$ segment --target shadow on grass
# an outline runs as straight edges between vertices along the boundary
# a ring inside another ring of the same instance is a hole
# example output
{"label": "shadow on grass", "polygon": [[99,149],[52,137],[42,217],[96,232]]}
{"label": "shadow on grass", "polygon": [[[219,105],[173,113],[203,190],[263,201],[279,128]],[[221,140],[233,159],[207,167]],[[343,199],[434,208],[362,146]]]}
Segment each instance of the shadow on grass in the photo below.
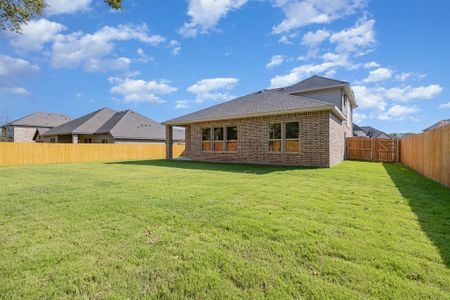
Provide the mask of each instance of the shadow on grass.
{"label": "shadow on grass", "polygon": [[416,215],[422,229],[438,249],[443,260],[448,267],[450,267],[450,190],[442,185],[415,172],[405,166],[385,163],[384,167],[399,191],[408,202],[412,210]]}
{"label": "shadow on grass", "polygon": [[311,169],[318,169],[313,167],[280,166],[274,165],[264,165],[244,164],[230,163],[208,162],[173,160],[142,160],[138,161],[132,161],[110,162],[105,164],[119,164],[128,165],[147,166],[151,166],[173,168],[196,170],[216,171],[240,173],[259,174],[268,174],[268,173],[284,171],[300,169],[304,170]]}

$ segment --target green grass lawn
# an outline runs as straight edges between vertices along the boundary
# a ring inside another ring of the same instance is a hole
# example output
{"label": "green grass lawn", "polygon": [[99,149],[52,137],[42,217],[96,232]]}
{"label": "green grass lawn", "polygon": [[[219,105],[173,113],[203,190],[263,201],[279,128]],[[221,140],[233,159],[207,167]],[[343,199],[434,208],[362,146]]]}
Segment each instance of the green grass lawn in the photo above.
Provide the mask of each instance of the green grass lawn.
{"label": "green grass lawn", "polygon": [[450,299],[450,190],[399,165],[357,162],[344,162],[332,169],[319,169],[219,164],[156,160],[150,161],[111,163],[93,163],[0,168],[0,298],[204,298],[341,298]]}

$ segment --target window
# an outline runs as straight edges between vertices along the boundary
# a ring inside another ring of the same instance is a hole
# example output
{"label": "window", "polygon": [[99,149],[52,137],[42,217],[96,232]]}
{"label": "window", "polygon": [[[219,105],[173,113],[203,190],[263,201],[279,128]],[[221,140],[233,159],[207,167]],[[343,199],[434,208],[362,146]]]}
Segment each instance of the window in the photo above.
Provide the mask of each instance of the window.
{"label": "window", "polygon": [[281,152],[281,141],[282,137],[281,132],[281,123],[271,123],[273,124],[269,124],[269,151],[272,152]]}
{"label": "window", "polygon": [[224,131],[223,127],[217,127],[219,128],[214,128],[214,151],[224,151]]}
{"label": "window", "polygon": [[84,141],[84,143],[92,143],[92,139],[90,138],[85,138]]}
{"label": "window", "polygon": [[227,151],[237,151],[237,139],[238,141],[237,132],[237,127],[227,127],[226,130],[226,137]]}
{"label": "window", "polygon": [[50,143],[56,143],[56,138],[50,138]]}
{"label": "window", "polygon": [[211,151],[211,128],[204,128],[206,129],[202,129],[202,151]]}
{"label": "window", "polygon": [[8,126],[7,129],[7,134],[8,136],[12,136],[13,134],[13,127],[12,126]]}
{"label": "window", "polygon": [[107,144],[108,142],[108,140],[106,139],[102,139],[102,143],[104,144]]}
{"label": "window", "polygon": [[285,152],[299,152],[299,143],[300,145],[299,138],[299,123],[297,122],[286,122],[285,125]]}

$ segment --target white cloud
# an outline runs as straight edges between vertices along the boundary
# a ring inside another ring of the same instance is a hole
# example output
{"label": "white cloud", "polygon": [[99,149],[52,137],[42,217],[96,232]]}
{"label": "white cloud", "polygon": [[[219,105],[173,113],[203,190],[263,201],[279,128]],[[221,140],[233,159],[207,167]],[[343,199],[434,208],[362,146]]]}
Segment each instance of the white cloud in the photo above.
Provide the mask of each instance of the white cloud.
{"label": "white cloud", "polygon": [[353,89],[357,103],[361,109],[373,109],[380,112],[384,111],[387,105],[383,89],[375,88],[369,88],[365,86],[361,85],[354,85]]}
{"label": "white cloud", "polygon": [[415,99],[430,99],[438,95],[442,89],[439,85],[434,85],[414,87],[409,86],[405,87],[397,87],[388,89],[381,87],[369,87],[362,85],[354,85],[353,89],[355,97],[360,109],[369,109],[378,112],[378,118],[383,120],[398,119],[418,111],[417,106],[408,106],[394,105],[386,111],[388,104],[388,100],[408,102],[407,101]]}
{"label": "white cloud", "polygon": [[171,40],[168,45],[169,46],[167,47],[171,49],[171,53],[176,56],[181,50],[181,46],[179,42],[175,40]]}
{"label": "white cloud", "polygon": [[48,6],[46,10],[46,13],[50,15],[54,15],[68,13],[74,13],[78,11],[85,11],[89,10],[89,7],[92,1],[93,0],[47,0],[45,1],[48,5]]}
{"label": "white cloud", "polygon": [[139,58],[136,60],[143,63],[146,63],[150,61],[154,61],[154,58],[150,56],[148,56],[142,48],[138,48],[136,52],[138,54]]}
{"label": "white cloud", "polygon": [[363,67],[367,69],[376,68],[380,67],[381,66],[377,63],[373,61],[369,62],[368,62],[363,65]]}
{"label": "white cloud", "polygon": [[273,55],[269,63],[267,63],[266,68],[268,68],[270,69],[283,63],[285,59],[285,56],[281,55],[275,55],[274,57]]}
{"label": "white cloud", "polygon": [[308,58],[315,57],[318,55],[319,51],[318,45],[325,40],[329,38],[331,34],[330,32],[326,30],[321,29],[314,32],[310,31],[304,35],[302,40],[302,44],[308,46],[309,48],[308,54]]}
{"label": "white cloud", "polygon": [[12,94],[28,97],[32,96],[32,92],[31,94],[29,91],[22,87],[0,87],[0,92]]}
{"label": "white cloud", "polygon": [[287,45],[291,45],[293,44],[288,38],[286,35],[284,35],[278,40],[278,44],[279,43]]}
{"label": "white cloud", "polygon": [[232,89],[237,84],[239,80],[236,78],[228,77],[223,78],[213,78],[203,79],[198,81],[186,90],[193,93],[197,95],[195,101],[196,102],[200,103],[206,100],[226,101],[234,97],[227,92],[227,91]]}
{"label": "white cloud", "polygon": [[189,106],[189,101],[187,100],[177,100],[179,101],[175,101],[176,105],[175,108],[178,109],[188,108]]}
{"label": "white cloud", "polygon": [[188,11],[187,13],[191,18],[190,22],[185,22],[183,26],[179,29],[179,33],[184,37],[194,37],[200,34],[205,34],[215,27],[221,18],[225,17],[228,12],[238,9],[248,1],[246,0],[189,0]]}
{"label": "white cloud", "polygon": [[396,80],[401,81],[405,81],[409,79],[413,74],[414,73],[407,72],[403,72],[401,73],[396,75],[395,78]]}
{"label": "white cloud", "polygon": [[11,44],[13,47],[21,49],[27,51],[38,51],[42,50],[43,46],[47,43],[53,40],[58,33],[67,29],[64,25],[56,22],[49,21],[43,18],[36,20],[32,20],[27,24],[23,26],[21,34],[12,34]]}
{"label": "white cloud", "polygon": [[86,34],[79,32],[66,35],[59,34],[55,38],[54,44],[52,46],[51,61],[51,65],[56,68],[71,68],[82,67],[89,72],[97,71],[120,70],[127,69],[131,60],[125,57],[115,58],[110,56],[115,47],[114,41],[137,40],[141,42],[156,46],[164,42],[165,38],[159,35],[148,35],[146,26],[140,26],[120,25],[116,27],[105,26],[93,34]]}
{"label": "white cloud", "polygon": [[397,101],[406,102],[410,100],[417,99],[431,99],[438,95],[443,89],[440,85],[432,84],[433,85],[415,87],[409,86],[399,88],[399,87],[387,89],[385,92],[386,97],[392,100]]}
{"label": "white cloud", "polygon": [[395,105],[391,107],[387,110],[387,111],[380,114],[379,114],[378,118],[381,120],[401,120],[414,113],[419,111],[419,109],[415,106],[407,106]]}
{"label": "white cloud", "polygon": [[173,93],[177,91],[177,88],[170,86],[170,82],[165,80],[155,81],[149,81],[126,78],[109,77],[110,83],[114,84],[110,91],[112,93],[118,94],[122,96],[122,100],[126,103],[133,102],[139,103],[143,102],[158,103],[162,103],[166,102],[159,97],[159,96]]}
{"label": "white cloud", "polygon": [[308,64],[302,65],[291,70],[288,74],[284,75],[278,75],[272,78],[270,82],[270,88],[274,88],[286,86],[294,84],[304,79],[309,76],[316,74],[323,73],[333,70],[331,77],[335,71],[334,68],[339,67],[349,68],[353,68],[352,64],[348,62],[346,55],[339,55],[328,53],[322,56],[324,61],[320,63],[316,64]]}
{"label": "white cloud", "polygon": [[314,32],[310,31],[304,35],[302,40],[302,44],[310,46],[315,46],[330,37],[331,33],[330,32],[326,30],[321,29]]}
{"label": "white cloud", "polygon": [[22,80],[26,77],[34,74],[39,71],[39,66],[31,63],[26,60],[5,55],[0,55],[0,91],[4,93],[8,93],[13,94],[24,96],[33,96],[29,91],[22,87],[14,86],[17,81]]}
{"label": "white cloud", "polygon": [[276,26],[273,27],[273,33],[279,34],[311,24],[329,23],[334,20],[354,13],[364,7],[367,1],[361,0],[275,0],[275,5],[283,10],[285,16],[282,22]]}
{"label": "white cloud", "polygon": [[374,70],[370,71],[368,77],[363,80],[363,82],[369,83],[372,82],[377,82],[386,80],[392,77],[393,72],[392,71],[392,70],[388,68],[381,67]]}
{"label": "white cloud", "polygon": [[348,28],[343,30],[332,34],[329,41],[336,44],[336,51],[339,53],[354,53],[357,55],[361,55],[365,53],[364,51],[366,51],[376,44],[374,27],[375,21],[371,19],[369,20],[361,19],[354,27]]}
{"label": "white cloud", "polygon": [[30,75],[39,71],[39,66],[31,63],[26,60],[18,58],[14,58],[10,56],[0,54],[0,83],[4,81],[6,82],[13,81],[20,79],[26,76]]}
{"label": "white cloud", "polygon": [[353,112],[353,120],[356,124],[357,123],[361,122],[367,119],[368,117],[367,115],[363,113],[359,113],[355,112],[354,114]]}
{"label": "white cloud", "polygon": [[450,102],[446,102],[448,103],[444,103],[440,105],[439,106],[440,109],[445,109],[450,108]]}

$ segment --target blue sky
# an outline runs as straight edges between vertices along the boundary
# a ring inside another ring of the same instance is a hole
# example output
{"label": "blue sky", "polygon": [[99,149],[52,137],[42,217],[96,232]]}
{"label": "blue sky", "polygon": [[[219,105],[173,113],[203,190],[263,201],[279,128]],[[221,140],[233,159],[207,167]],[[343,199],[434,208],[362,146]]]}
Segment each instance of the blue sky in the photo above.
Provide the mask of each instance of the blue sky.
{"label": "blue sky", "polygon": [[355,110],[355,121],[360,125],[371,125],[388,132],[418,131],[441,119],[450,118],[450,34],[450,1],[425,0],[401,1],[332,0],[188,0],[149,1],[124,0],[123,11],[113,12],[99,0],[48,0],[49,7],[45,15],[26,26],[21,36],[3,32],[0,37],[0,119],[7,115],[9,120],[37,111],[59,112],[75,117],[106,106],[118,110],[131,108],[158,121],[162,121],[251,92],[267,88],[293,84],[312,75],[317,74],[351,82],[360,107]]}

